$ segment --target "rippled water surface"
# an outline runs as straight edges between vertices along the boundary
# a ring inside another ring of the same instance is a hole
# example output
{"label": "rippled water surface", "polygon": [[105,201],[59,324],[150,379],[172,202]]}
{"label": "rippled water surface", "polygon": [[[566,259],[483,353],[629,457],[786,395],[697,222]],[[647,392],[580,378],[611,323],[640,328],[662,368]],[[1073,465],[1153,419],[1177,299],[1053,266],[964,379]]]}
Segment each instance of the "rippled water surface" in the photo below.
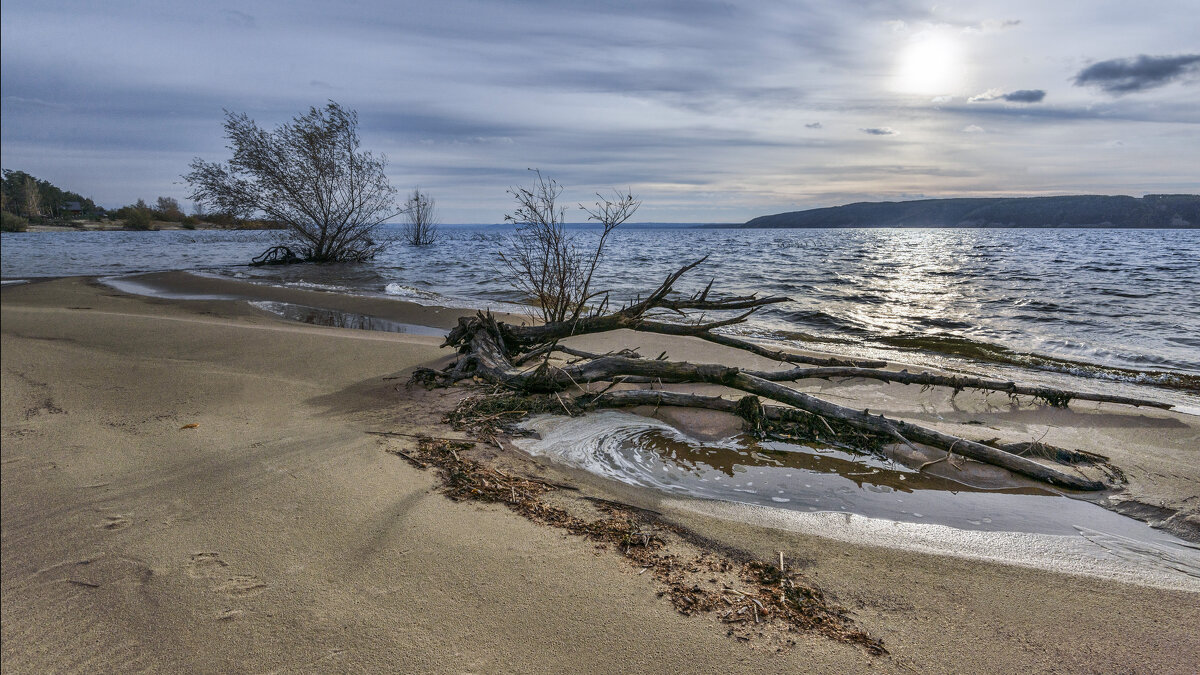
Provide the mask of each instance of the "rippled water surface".
{"label": "rippled water surface", "polygon": [[[1200,382],[1200,230],[845,229],[774,230],[632,229],[616,232],[597,280],[619,300],[644,291],[685,261],[707,254],[710,261],[678,286],[681,291],[697,290],[715,276],[715,288],[729,292],[788,296],[792,301],[765,308],[737,331],[811,347],[945,366],[986,364],[985,372],[1017,368],[1025,379],[1055,382],[1067,377],[1156,386],[1194,393]],[[277,233],[202,231],[188,232],[4,233],[2,275],[7,278],[179,269],[202,270],[261,281],[387,295],[432,304],[480,306],[523,301],[505,282],[495,255],[510,233],[498,228],[448,229],[441,244],[418,250],[398,244],[371,264],[250,268],[243,264],[273,241]],[[583,246],[594,241],[594,232],[577,231]]]}

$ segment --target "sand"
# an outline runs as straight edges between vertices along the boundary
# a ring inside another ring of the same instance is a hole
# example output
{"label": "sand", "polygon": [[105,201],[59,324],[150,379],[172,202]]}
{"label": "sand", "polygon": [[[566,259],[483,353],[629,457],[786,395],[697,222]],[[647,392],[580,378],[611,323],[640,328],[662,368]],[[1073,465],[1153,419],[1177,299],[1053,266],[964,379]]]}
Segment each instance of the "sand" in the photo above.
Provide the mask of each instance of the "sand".
{"label": "sand", "polygon": [[[656,583],[612,553],[494,506],[451,502],[437,491],[435,477],[385,452],[395,442],[365,433],[381,429],[454,435],[437,421],[454,393],[405,388],[404,370],[445,361],[436,338],[310,326],[279,320],[236,300],[184,301],[128,296],[79,278],[3,287],[0,319],[2,366],[2,661],[5,672],[94,671],[709,672],[1115,672],[1192,672],[1200,657],[1200,595],[820,538],[670,509],[656,497],[535,462],[532,469],[579,486],[582,493],[654,505],[677,523],[767,560],[782,549],[892,652],[878,657],[818,635],[795,635],[797,644],[780,652],[772,640],[738,642],[710,615],[683,617],[657,595]],[[1182,431],[1154,412],[1132,416],[1136,424],[1096,426],[1113,411],[1082,409],[1073,431],[1117,448],[1130,435],[1186,459],[1173,482],[1145,475],[1143,492],[1179,506],[1195,498],[1195,448]],[[459,314],[391,301],[385,309],[395,320],[445,327]],[[281,300],[358,307],[359,300],[316,294]],[[931,408],[931,402],[898,393],[888,409]],[[219,295],[232,289],[189,280]],[[497,460],[527,466],[526,458],[501,455]],[[1044,422],[1031,413],[1030,430]]]}

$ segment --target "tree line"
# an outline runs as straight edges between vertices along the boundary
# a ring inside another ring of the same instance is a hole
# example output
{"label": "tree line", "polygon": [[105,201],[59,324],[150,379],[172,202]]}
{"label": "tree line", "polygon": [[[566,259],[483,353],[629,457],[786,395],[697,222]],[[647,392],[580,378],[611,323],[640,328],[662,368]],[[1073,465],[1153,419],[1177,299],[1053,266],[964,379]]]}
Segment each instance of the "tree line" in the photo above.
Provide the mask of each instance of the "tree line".
{"label": "tree line", "polygon": [[228,213],[205,213],[203,206],[196,204],[191,215],[185,213],[178,200],[172,197],[159,196],[152,205],[141,199],[132,204],[110,211],[96,204],[92,198],[61,188],[46,180],[39,179],[24,171],[4,169],[0,182],[0,208],[3,214],[3,231],[25,231],[31,223],[68,225],[80,220],[96,222],[107,220],[120,222],[126,230],[154,230],[162,223],[175,223],[186,229],[194,229],[201,224],[232,229],[270,229],[276,225],[268,222],[238,219]]}

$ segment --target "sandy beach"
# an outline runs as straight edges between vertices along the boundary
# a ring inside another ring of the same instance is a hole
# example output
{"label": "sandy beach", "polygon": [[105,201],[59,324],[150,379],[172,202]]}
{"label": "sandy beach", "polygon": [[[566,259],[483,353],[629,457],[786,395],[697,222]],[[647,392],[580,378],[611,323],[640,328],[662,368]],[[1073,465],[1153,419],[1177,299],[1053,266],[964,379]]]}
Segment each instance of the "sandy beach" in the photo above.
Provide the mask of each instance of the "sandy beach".
{"label": "sandy beach", "polygon": [[[80,277],[7,286],[2,289],[2,651],[4,672],[379,672],[1122,672],[1188,673],[1200,662],[1200,592],[876,545],[744,522],[524,455],[508,444],[479,454],[504,469],[575,487],[553,497],[566,506],[586,511],[585,496],[613,500],[656,511],[662,520],[710,541],[678,545],[678,555],[722,555],[771,561],[780,551],[889,652],[881,656],[817,633],[772,630],[743,642],[711,613],[683,616],[662,596],[660,582],[592,541],[532,522],[500,505],[452,501],[441,493],[435,471],[418,469],[390,452],[415,447],[410,437],[382,437],[368,432],[463,437],[440,420],[463,392],[406,386],[413,367],[443,365],[451,356],[436,337],[305,325],[275,317],[236,299],[188,300],[134,296]],[[998,408],[968,392],[955,398],[913,387],[817,382],[805,388],[871,402],[871,409],[962,434],[983,425],[1017,440],[1053,427],[1046,441],[1105,453],[1128,474],[1128,507],[1184,532],[1196,526],[1200,502],[1200,417],[1081,402],[1066,410]],[[394,301],[259,287],[260,298],[378,315],[410,324],[446,328],[465,312]],[[180,293],[237,296],[246,285],[170,272],[155,281]],[[683,339],[666,345],[675,359],[702,360],[712,353]],[[712,416],[684,422],[719,433],[727,421]],[[579,340],[596,349],[634,337],[612,335]]]}

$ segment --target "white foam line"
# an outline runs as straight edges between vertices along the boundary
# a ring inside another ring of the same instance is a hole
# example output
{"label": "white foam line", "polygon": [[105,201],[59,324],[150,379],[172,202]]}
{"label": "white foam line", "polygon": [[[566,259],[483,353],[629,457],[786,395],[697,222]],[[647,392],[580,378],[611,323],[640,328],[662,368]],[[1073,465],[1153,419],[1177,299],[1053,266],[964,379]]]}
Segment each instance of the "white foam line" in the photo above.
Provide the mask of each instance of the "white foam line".
{"label": "white foam line", "polygon": [[98,281],[120,292],[135,295],[165,299],[186,300],[238,300],[236,296],[229,295],[213,294],[181,293],[161,290],[152,285],[121,276],[100,277]]}
{"label": "white foam line", "polygon": [[818,536],[848,543],[872,545],[921,553],[950,556],[1013,565],[1042,570],[1107,579],[1152,587],[1200,593],[1200,553],[1183,547],[1173,547],[1132,540],[1078,526],[1079,536],[962,530],[942,525],[893,521],[846,513],[821,512],[809,513],[741,503],[665,498],[664,506],[726,520],[747,523]]}

